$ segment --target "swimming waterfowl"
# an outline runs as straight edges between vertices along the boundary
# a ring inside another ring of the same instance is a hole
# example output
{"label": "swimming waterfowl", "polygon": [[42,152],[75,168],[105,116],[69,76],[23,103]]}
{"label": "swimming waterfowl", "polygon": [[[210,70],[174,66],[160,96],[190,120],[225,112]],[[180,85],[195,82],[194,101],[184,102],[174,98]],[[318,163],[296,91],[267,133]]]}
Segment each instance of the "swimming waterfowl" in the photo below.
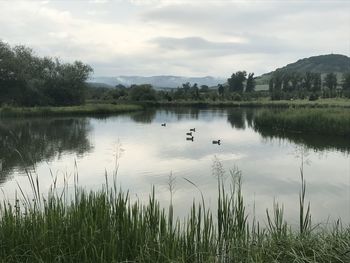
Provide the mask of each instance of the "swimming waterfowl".
{"label": "swimming waterfowl", "polygon": [[220,145],[221,143],[221,141],[219,140],[214,140],[213,139],[212,144],[216,144]]}
{"label": "swimming waterfowl", "polygon": [[186,140],[190,141],[194,141],[194,137],[187,137]]}
{"label": "swimming waterfowl", "polygon": [[195,128],[191,128],[190,130],[191,132],[195,132]]}
{"label": "swimming waterfowl", "polygon": [[165,127],[166,125],[166,123],[162,123],[161,126]]}
{"label": "swimming waterfowl", "polygon": [[186,135],[191,136],[192,136],[192,132],[188,132],[190,133],[186,133]]}

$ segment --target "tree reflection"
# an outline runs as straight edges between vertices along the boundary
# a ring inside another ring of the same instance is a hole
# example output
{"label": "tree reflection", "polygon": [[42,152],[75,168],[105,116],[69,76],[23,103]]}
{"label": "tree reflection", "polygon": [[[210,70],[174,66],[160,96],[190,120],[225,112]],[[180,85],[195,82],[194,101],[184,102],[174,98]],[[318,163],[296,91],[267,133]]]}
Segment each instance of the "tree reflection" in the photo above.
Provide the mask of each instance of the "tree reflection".
{"label": "tree reflection", "polygon": [[130,114],[131,119],[135,121],[135,122],[142,123],[152,123],[156,115],[156,109],[149,109],[147,110],[138,112],[134,112]]}
{"label": "tree reflection", "polygon": [[305,146],[316,151],[337,150],[346,153],[350,153],[350,143],[348,138],[340,136],[332,136],[332,137],[314,134],[300,133],[296,133],[276,130],[266,127],[261,127],[255,124],[254,128],[264,139],[271,140],[286,140],[293,143]]}
{"label": "tree reflection", "polygon": [[231,110],[228,112],[227,121],[230,123],[233,128],[240,129],[244,129],[246,128],[245,117],[245,112],[244,110],[239,108],[234,108],[236,109]]}
{"label": "tree reflection", "polygon": [[37,163],[43,161],[48,161],[55,157],[59,158],[64,153],[75,153],[81,155],[90,150],[92,147],[87,135],[90,129],[89,120],[82,118],[63,118],[59,119],[4,119],[0,120],[0,159],[2,162],[2,169],[0,172],[0,183],[6,181],[8,176],[15,170],[24,171],[25,168],[31,167]]}

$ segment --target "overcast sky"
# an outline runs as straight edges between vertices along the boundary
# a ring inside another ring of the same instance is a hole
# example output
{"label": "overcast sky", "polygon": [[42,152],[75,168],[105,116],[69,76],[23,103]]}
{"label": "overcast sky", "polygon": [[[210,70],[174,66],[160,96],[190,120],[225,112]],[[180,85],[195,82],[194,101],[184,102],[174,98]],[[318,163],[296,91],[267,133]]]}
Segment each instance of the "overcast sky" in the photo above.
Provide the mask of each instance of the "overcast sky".
{"label": "overcast sky", "polygon": [[93,0],[75,1],[77,0],[34,1],[0,0],[0,39],[11,44],[23,44],[33,48],[38,55],[58,57],[64,61],[82,60],[94,68],[95,76],[139,75],[146,76],[167,74],[189,76],[204,76],[208,75],[226,77],[238,70],[254,72],[258,75],[305,57],[322,54],[336,53],[350,56],[350,1],[319,1],[315,0],[269,1],[193,0]]}

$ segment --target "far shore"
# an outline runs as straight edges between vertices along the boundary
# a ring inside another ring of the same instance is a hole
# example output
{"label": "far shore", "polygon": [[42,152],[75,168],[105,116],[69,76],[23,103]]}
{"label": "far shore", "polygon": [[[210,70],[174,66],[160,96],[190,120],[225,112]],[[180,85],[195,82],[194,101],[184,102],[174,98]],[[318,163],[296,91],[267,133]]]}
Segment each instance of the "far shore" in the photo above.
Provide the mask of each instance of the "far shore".
{"label": "far shore", "polygon": [[0,107],[0,117],[15,117],[38,116],[49,116],[72,115],[109,115],[143,110],[152,107],[235,107],[258,107],[281,108],[350,108],[350,99],[320,99],[315,101],[303,100],[278,100],[274,101],[266,99],[260,99],[262,100],[242,101],[227,101],[223,100],[211,101],[192,101],[188,100],[178,101],[149,101],[135,102],[125,101],[121,102],[117,101],[90,101],[83,105],[75,106],[46,106],[24,107],[6,106]]}

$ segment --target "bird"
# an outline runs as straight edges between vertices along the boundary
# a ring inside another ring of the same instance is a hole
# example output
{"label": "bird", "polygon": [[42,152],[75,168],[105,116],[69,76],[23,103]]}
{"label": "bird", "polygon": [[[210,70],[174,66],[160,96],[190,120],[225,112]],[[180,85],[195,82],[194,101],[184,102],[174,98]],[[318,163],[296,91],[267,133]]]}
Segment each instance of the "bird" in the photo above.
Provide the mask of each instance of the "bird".
{"label": "bird", "polygon": [[166,123],[162,123],[161,126],[165,127],[166,125]]}
{"label": "bird", "polygon": [[192,132],[188,132],[190,133],[186,133],[186,135],[191,136],[192,136]]}
{"label": "bird", "polygon": [[191,132],[195,132],[195,128],[191,128],[190,130]]}
{"label": "bird", "polygon": [[192,141],[194,141],[194,137],[187,137],[186,140],[194,142]]}
{"label": "bird", "polygon": [[212,144],[216,144],[220,145],[221,143],[221,141],[219,140],[214,140],[213,139]]}

